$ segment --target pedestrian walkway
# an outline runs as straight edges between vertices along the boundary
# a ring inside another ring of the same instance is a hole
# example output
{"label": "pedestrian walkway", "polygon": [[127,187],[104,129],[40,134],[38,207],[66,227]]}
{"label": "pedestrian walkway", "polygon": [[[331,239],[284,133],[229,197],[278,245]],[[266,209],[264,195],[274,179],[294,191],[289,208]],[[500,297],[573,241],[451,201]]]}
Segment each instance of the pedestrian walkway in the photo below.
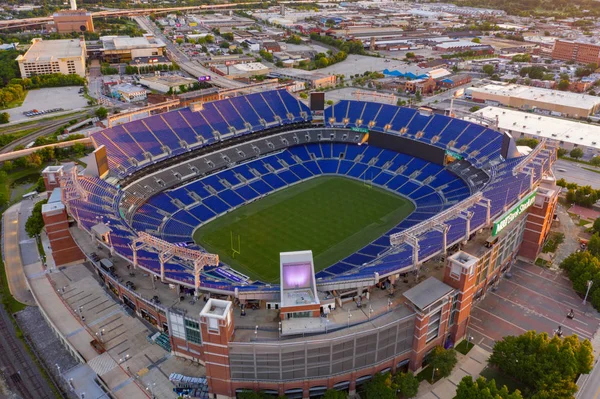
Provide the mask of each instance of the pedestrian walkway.
{"label": "pedestrian walkway", "polygon": [[417,398],[422,399],[451,399],[455,397],[458,384],[466,376],[470,376],[475,380],[487,365],[491,353],[476,345],[465,355],[457,354],[459,358],[457,364],[449,377],[440,380],[433,384],[422,380]]}
{"label": "pedestrian walkway", "polygon": [[[53,285],[46,270],[37,253],[37,246],[28,242],[24,227],[26,219],[20,203],[12,207],[5,213],[3,223],[4,254],[7,264],[7,272],[8,278],[16,297],[24,299],[25,292],[31,296],[31,303],[39,305],[40,310],[51,325],[61,336],[65,338],[81,360],[87,362],[99,356],[90,344],[95,338],[82,323],[80,319],[66,306]],[[120,386],[119,391],[114,393],[114,398],[133,399],[144,399],[148,397],[146,391],[137,384],[124,384],[130,377],[122,367],[117,367],[102,378],[109,388]],[[28,258],[24,265],[22,254],[25,246]],[[52,263],[51,253],[47,251],[47,255]],[[78,394],[78,389],[72,387]],[[32,204],[26,204],[30,208]]]}
{"label": "pedestrian walkway", "polygon": [[17,301],[30,306],[36,306],[36,303],[27,285],[20,253],[20,244],[18,226],[19,214],[21,203],[18,203],[4,212],[3,219],[3,241],[4,257],[6,276],[11,294]]}

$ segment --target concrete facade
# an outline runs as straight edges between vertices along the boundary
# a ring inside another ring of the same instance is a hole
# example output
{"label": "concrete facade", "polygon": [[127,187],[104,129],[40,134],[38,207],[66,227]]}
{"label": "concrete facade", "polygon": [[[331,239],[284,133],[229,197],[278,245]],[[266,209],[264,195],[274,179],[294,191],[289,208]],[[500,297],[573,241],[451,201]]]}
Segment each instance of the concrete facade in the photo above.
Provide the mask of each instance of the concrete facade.
{"label": "concrete facade", "polygon": [[18,55],[17,60],[22,78],[28,78],[34,75],[41,75],[57,73],[68,74],[76,74],[84,78],[86,71],[85,65],[86,55],[86,48],[85,41],[79,39],[57,40],[50,40],[46,41],[39,38],[32,39],[32,44],[28,51],[23,55]]}
{"label": "concrete facade", "polygon": [[91,12],[84,10],[64,10],[53,14],[54,25],[58,33],[65,33],[78,32],[82,33],[87,32],[94,32],[94,26]]}

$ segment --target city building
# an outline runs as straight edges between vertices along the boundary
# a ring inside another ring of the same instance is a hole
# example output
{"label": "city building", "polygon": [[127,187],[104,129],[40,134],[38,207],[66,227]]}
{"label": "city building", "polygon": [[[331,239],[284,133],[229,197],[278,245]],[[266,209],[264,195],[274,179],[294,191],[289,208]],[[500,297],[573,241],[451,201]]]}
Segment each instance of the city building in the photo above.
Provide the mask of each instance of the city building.
{"label": "city building", "polygon": [[253,76],[261,75],[265,75],[270,72],[270,68],[259,62],[251,62],[247,63],[239,63],[230,65],[226,65],[219,68],[220,72],[233,79],[240,79],[249,78]]}
{"label": "city building", "polygon": [[566,61],[574,61],[582,63],[600,63],[600,45],[588,43],[584,43],[572,41],[568,41],[557,39],[554,43],[552,51],[552,58],[554,59]]}
{"label": "city building", "polygon": [[546,139],[556,143],[559,147],[570,151],[574,148],[581,148],[586,154],[593,155],[600,155],[600,126],[593,124],[585,123],[554,117],[508,109],[489,106],[476,111],[475,113],[488,119],[497,120],[499,129],[509,134],[516,139],[523,138]]}
{"label": "city building", "polygon": [[434,50],[449,53],[470,51],[477,55],[488,54],[494,54],[495,51],[493,47],[488,45],[484,45],[464,40],[453,42],[447,42],[439,43],[435,45]]}
{"label": "city building", "polygon": [[595,96],[519,85],[513,84],[489,84],[482,87],[474,87],[466,89],[465,94],[467,98],[471,97],[474,101],[484,103],[491,105],[502,105],[519,109],[551,114],[559,116],[566,116],[576,118],[586,118],[596,113],[600,108],[600,98]]}
{"label": "city building", "polygon": [[151,35],[145,35],[144,37],[110,36],[101,37],[102,47],[102,59],[106,62],[112,63],[129,62],[136,58],[145,57],[155,57],[165,55],[165,43]]}
{"label": "city building", "polygon": [[92,13],[85,10],[63,10],[53,14],[52,16],[55,28],[58,33],[85,32],[94,32],[94,27]]}
{"label": "city building", "polygon": [[314,72],[308,72],[300,70],[287,68],[289,69],[284,71],[280,70],[276,72],[272,72],[269,74],[279,78],[293,79],[292,80],[308,83],[310,88],[318,89],[321,88],[335,86],[337,79],[335,75],[328,75],[320,73]]}
{"label": "city building", "polygon": [[113,98],[117,98],[122,101],[129,103],[143,101],[147,99],[147,92],[144,88],[125,83],[126,84],[118,84],[111,87],[112,94]]}
{"label": "city building", "polygon": [[43,40],[39,38],[32,39],[32,44],[28,51],[23,55],[19,55],[16,59],[19,65],[22,78],[40,75],[57,73],[68,74],[76,74],[85,78],[86,50],[85,41],[78,39],[56,40]]}
{"label": "city building", "polygon": [[466,74],[453,75],[455,76],[446,77],[442,79],[437,82],[439,87],[447,88],[448,89],[456,87],[470,83],[472,80],[472,76]]}
{"label": "city building", "polygon": [[175,75],[169,75],[167,76],[144,76],[140,78],[139,83],[140,84],[150,89],[150,90],[157,91],[161,93],[168,93],[170,90],[172,93],[176,93],[180,91],[180,86],[191,87],[197,81],[193,79]]}
{"label": "city building", "polygon": [[130,65],[140,67],[155,67],[159,65],[171,66],[172,62],[168,58],[164,56],[154,56],[152,57],[138,57],[133,59]]}

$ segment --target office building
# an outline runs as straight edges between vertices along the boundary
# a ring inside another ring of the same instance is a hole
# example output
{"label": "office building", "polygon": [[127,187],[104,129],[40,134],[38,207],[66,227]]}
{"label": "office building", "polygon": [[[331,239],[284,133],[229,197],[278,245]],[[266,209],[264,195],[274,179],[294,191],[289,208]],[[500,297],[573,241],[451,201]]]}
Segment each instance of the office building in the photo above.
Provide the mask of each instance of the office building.
{"label": "office building", "polygon": [[582,63],[600,63],[600,45],[594,44],[560,40],[556,40],[552,52],[552,58],[554,59],[566,61],[574,61]]}
{"label": "office building", "polygon": [[43,40],[39,38],[32,39],[32,44],[28,51],[23,55],[19,55],[16,59],[19,65],[22,78],[40,75],[57,73],[68,74],[76,74],[85,78],[85,61],[86,49],[85,42],[79,39],[57,40]]}

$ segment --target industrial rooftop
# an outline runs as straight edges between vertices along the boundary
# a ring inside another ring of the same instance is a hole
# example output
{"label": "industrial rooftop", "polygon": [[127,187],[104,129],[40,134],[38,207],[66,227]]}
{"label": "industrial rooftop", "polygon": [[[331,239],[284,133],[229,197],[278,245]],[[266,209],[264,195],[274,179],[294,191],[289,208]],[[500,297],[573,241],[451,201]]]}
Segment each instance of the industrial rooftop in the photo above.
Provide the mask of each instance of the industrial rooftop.
{"label": "industrial rooftop", "polygon": [[489,84],[482,87],[475,87],[467,89],[473,93],[479,92],[492,95],[516,98],[528,101],[533,101],[549,103],[580,108],[591,108],[600,103],[600,97],[571,92],[560,91],[548,89],[526,86],[515,84]]}
{"label": "industrial rooftop", "polygon": [[37,38],[32,40],[32,45],[27,52],[23,56],[19,56],[18,59],[24,59],[25,62],[46,61],[57,60],[61,58],[78,57],[82,56],[85,52],[85,45],[83,48],[79,39],[57,40],[44,40]]}
{"label": "industrial rooftop", "polygon": [[515,131],[559,141],[570,142],[581,146],[594,147],[600,149],[600,126],[547,116],[503,108],[488,106],[474,113],[492,119],[498,117],[499,129],[506,130]]}

